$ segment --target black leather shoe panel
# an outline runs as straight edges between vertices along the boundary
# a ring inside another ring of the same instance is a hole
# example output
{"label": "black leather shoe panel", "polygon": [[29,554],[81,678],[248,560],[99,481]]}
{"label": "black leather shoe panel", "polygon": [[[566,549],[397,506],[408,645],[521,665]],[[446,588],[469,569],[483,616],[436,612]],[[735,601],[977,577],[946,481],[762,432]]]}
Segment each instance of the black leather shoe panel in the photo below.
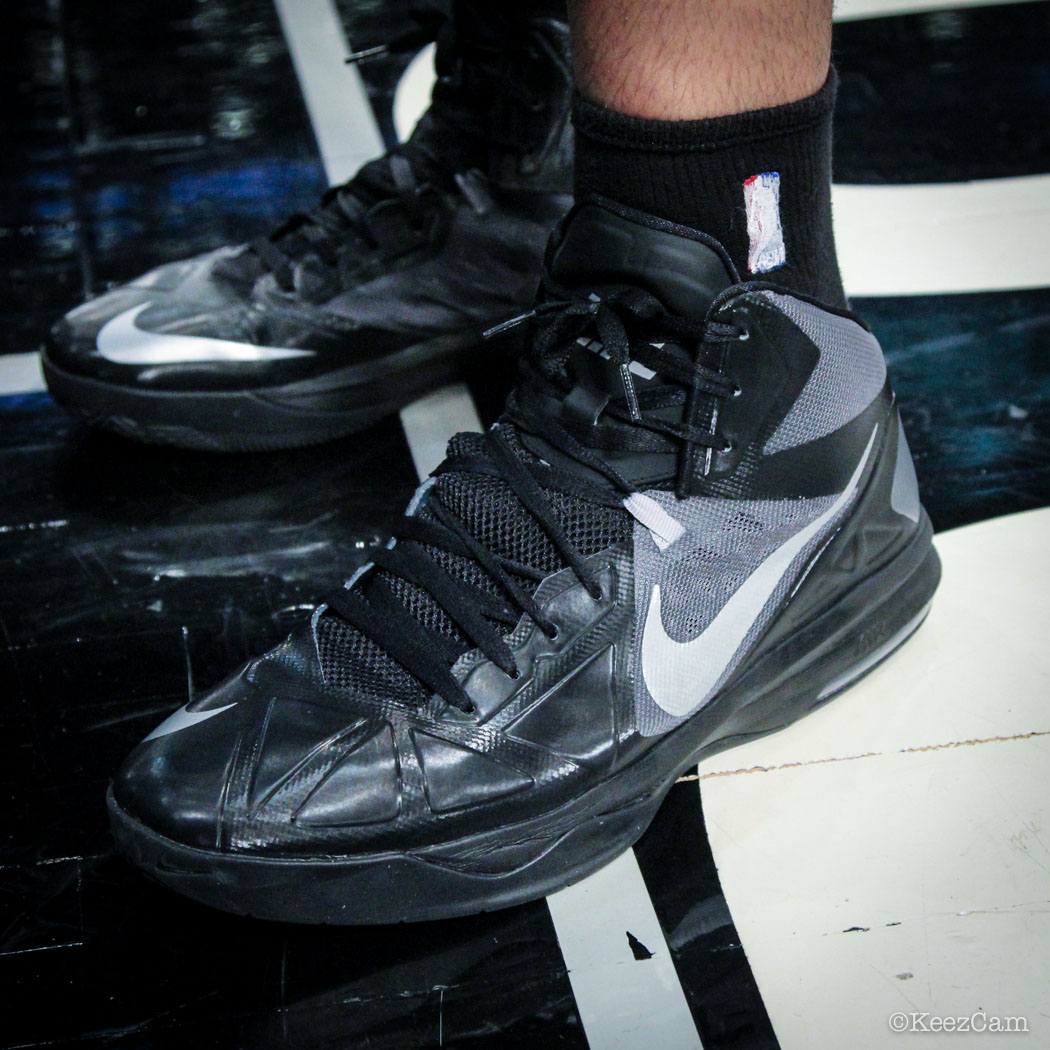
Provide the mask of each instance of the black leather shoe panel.
{"label": "black leather shoe panel", "polygon": [[430,807],[436,813],[444,813],[499,799],[523,791],[534,783],[532,777],[489,755],[418,730],[413,730],[411,735],[424,779],[424,787]]}
{"label": "black leather shoe panel", "polygon": [[615,692],[615,649],[611,645],[588,659],[566,680],[560,682],[509,724],[506,735],[518,742],[549,750],[554,753],[594,767],[606,767],[611,764],[616,741]]}
{"label": "black leather shoe panel", "polygon": [[528,621],[523,621],[508,638],[520,676],[515,680],[476,653],[467,654],[460,663],[463,687],[471,699],[479,721],[486,721],[508,705],[511,696],[516,703],[530,705],[538,690],[543,693],[557,678],[540,685],[557,665],[556,657],[578,650],[580,644],[600,648],[600,644],[594,642],[595,626],[614,609],[613,597],[621,584],[612,564],[605,564],[596,574],[603,595],[598,599],[592,598],[570,570],[557,573],[542,583],[535,594],[548,619],[557,630],[556,638],[551,639]]}
{"label": "black leather shoe panel", "polygon": [[[758,299],[742,296],[730,301],[718,314],[718,318],[741,329],[741,337],[727,342],[721,369],[741,393],[722,400],[718,407],[717,431],[729,448],[712,452],[709,470],[705,469],[707,460],[704,450],[699,450],[693,467],[695,491],[732,495],[743,491],[753,464],[759,462],[765,440],[790,410],[819,360],[819,352],[800,330],[778,312],[767,307]],[[729,478],[728,484],[719,485],[723,478]]]}
{"label": "black leather shoe panel", "polygon": [[496,318],[504,317],[531,304],[539,283],[539,263],[553,222],[569,202],[566,198],[546,198],[547,210],[536,217],[520,210],[516,200],[509,205],[497,203],[487,212],[480,215],[464,202],[456,207],[440,248],[357,284],[325,304],[325,315],[360,328],[387,332],[405,344],[474,326],[478,334]]}
{"label": "black leather shoe panel", "polygon": [[555,280],[568,285],[583,281],[589,285],[630,282],[646,288],[657,296],[670,311],[702,320],[714,298],[732,283],[730,265],[722,253],[695,231],[667,224],[667,230],[639,224],[618,213],[610,205],[584,202],[576,207],[566,222],[564,236],[552,248],[551,273]]}
{"label": "black leather shoe panel", "polygon": [[250,742],[252,766],[245,799],[247,810],[254,812],[265,806],[291,781],[293,791],[309,790],[309,780],[320,780],[342,752],[350,750],[371,726],[357,714],[311,702],[311,696],[282,688],[280,681],[272,682],[265,680],[259,682],[260,696],[268,699],[265,720],[259,724],[259,735]]}
{"label": "black leather shoe panel", "polygon": [[323,828],[378,823],[395,819],[400,811],[400,768],[390,725],[386,724],[344,756],[307,797],[295,814],[294,820],[300,825]]}

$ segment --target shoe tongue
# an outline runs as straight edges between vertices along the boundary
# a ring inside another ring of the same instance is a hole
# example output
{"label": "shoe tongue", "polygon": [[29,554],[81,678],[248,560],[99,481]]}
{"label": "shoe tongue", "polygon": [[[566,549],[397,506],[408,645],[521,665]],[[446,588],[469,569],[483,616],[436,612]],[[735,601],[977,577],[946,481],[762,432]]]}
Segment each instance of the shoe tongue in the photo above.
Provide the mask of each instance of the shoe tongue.
{"label": "shoe tongue", "polygon": [[639,213],[620,213],[592,201],[577,206],[566,221],[560,242],[554,250],[550,265],[551,276],[561,284],[571,286],[627,283],[640,287],[654,295],[671,312],[687,318],[703,320],[714,297],[738,280],[717,242],[704,240],[694,231]]}

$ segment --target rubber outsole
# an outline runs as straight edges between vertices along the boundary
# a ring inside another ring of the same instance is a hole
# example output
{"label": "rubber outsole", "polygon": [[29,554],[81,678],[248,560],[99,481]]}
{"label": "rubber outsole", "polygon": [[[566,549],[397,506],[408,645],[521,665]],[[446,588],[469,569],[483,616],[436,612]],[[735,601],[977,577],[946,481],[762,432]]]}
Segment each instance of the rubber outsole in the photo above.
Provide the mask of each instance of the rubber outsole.
{"label": "rubber outsole", "polygon": [[90,425],[144,443],[201,451],[252,452],[299,448],[334,440],[363,430],[431,390],[467,376],[481,351],[476,336],[470,335],[458,340],[445,338],[407,348],[393,358],[373,363],[358,382],[342,382],[336,373],[327,386],[325,377],[276,387],[213,391],[169,391],[106,382],[70,372],[56,365],[44,346],[40,361],[47,386],[55,400]]}
{"label": "rubber outsole", "polygon": [[363,925],[448,918],[508,907],[539,898],[581,880],[632,846],[646,830],[678,776],[701,760],[734,745],[782,729],[816,709],[876,667],[911,636],[924,619],[941,573],[927,518],[914,537],[897,555],[778,641],[758,651],[718,696],[632,763],[557,809],[524,822],[418,851],[345,857],[267,857],[190,848],[157,834],[120,808],[110,791],[107,802],[117,845],[131,860],[162,883],[187,896],[222,910],[280,921]]}

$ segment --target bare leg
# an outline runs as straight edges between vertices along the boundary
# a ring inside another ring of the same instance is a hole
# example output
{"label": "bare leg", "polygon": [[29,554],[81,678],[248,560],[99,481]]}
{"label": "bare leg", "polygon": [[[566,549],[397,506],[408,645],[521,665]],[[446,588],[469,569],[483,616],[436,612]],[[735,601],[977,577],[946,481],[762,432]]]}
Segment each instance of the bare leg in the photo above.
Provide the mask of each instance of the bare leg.
{"label": "bare leg", "polygon": [[699,119],[733,114],[799,100],[815,93],[826,80],[830,61],[832,0],[569,0],[577,87],[585,97],[630,116],[667,120]]}

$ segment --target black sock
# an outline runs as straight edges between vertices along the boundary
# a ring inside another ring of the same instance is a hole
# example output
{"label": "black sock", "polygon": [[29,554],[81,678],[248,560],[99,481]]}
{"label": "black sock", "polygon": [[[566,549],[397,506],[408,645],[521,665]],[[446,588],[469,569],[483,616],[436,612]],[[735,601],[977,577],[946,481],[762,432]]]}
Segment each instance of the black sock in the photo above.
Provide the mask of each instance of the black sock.
{"label": "black sock", "polygon": [[845,303],[832,232],[830,194],[831,158],[831,123],[837,80],[833,69],[823,87],[809,98],[779,106],[717,118],[688,121],[646,120],[617,113],[577,97],[573,116],[576,129],[575,186],[577,198],[596,192],[629,206],[705,232],[723,243],[744,279],[768,279],[837,306]]}

